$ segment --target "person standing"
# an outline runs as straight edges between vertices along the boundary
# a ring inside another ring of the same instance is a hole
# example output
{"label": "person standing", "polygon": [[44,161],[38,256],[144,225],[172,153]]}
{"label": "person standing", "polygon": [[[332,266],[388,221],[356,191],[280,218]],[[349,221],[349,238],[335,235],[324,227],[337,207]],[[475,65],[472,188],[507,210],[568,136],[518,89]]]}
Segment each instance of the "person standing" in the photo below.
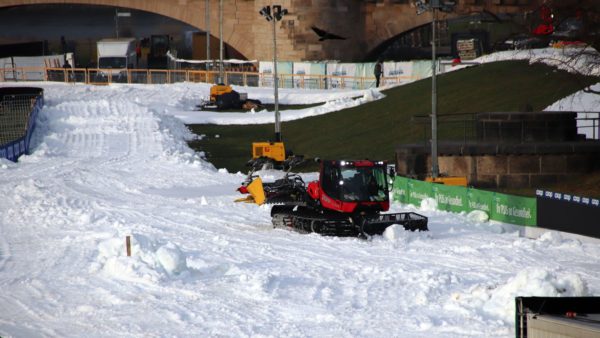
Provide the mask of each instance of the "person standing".
{"label": "person standing", "polygon": [[379,87],[381,75],[383,71],[383,67],[382,62],[381,60],[378,60],[375,65],[374,72],[374,73],[376,80],[376,87]]}
{"label": "person standing", "polygon": [[139,62],[142,54],[141,43],[137,41],[135,50],[136,52],[136,68],[139,68]]}
{"label": "person standing", "polygon": [[65,69],[64,73],[65,75],[65,79],[69,82],[74,82],[74,76],[72,68],[72,66],[69,62],[65,54],[63,68]]}

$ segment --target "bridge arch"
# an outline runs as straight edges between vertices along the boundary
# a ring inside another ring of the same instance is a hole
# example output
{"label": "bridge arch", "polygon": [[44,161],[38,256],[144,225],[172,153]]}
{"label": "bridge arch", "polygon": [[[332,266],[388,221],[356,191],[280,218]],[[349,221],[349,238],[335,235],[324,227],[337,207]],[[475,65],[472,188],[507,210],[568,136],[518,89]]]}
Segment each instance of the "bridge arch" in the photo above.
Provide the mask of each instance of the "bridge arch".
{"label": "bridge arch", "polygon": [[[205,19],[205,0],[193,1],[181,0],[177,1],[161,0],[131,0],[127,1],[109,0],[65,0],[61,1],[43,0],[5,0],[0,3],[0,7],[43,5],[92,5],[109,6],[126,9],[138,10],[160,15],[182,22],[202,31],[209,29],[212,36],[218,38],[218,2],[212,1],[210,5],[211,18],[210,21],[210,27],[208,27]],[[230,0],[224,3],[247,3],[244,6],[224,7],[223,39],[224,43],[231,46],[234,50],[247,57],[251,58],[254,52],[253,43],[247,43],[245,37],[239,37],[239,25],[229,17],[236,17],[236,10],[247,5],[248,1]]]}

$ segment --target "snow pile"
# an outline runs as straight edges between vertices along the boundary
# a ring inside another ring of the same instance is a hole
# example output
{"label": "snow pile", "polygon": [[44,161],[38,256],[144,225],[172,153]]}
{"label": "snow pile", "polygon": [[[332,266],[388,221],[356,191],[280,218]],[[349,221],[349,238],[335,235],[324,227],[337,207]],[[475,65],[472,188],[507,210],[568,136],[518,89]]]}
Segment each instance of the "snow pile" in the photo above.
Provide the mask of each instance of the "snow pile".
{"label": "snow pile", "polygon": [[477,308],[489,315],[500,319],[507,323],[513,323],[515,315],[515,297],[528,297],[532,296],[543,297],[576,297],[589,295],[588,289],[586,284],[578,274],[556,271],[550,271],[546,269],[534,267],[529,267],[519,272],[505,282],[499,285],[484,285],[478,284],[470,288],[468,292],[464,294],[457,293],[453,295],[453,301],[459,303],[461,307],[470,308],[472,309]]}
{"label": "snow pile", "polygon": [[486,55],[473,60],[473,62],[484,63],[509,60],[529,60],[531,64],[539,62],[570,72],[577,72],[585,75],[600,76],[600,68],[597,61],[600,57],[600,53],[594,49],[590,47],[584,49],[580,48],[552,48],[547,48],[535,49],[515,50],[498,52]]}
{"label": "snow pile", "polygon": [[487,212],[480,210],[474,210],[467,213],[460,213],[465,215],[466,219],[475,227],[498,234],[519,232],[518,231],[519,226],[504,223],[492,220],[491,221]]}
{"label": "snow pile", "polygon": [[422,200],[420,205],[420,209],[424,211],[436,211],[438,208],[438,204],[436,199],[434,198],[426,198]]}
{"label": "snow pile", "polygon": [[0,169],[8,169],[9,167],[13,167],[17,165],[15,162],[10,161],[4,158],[0,158]]}
{"label": "snow pile", "polygon": [[384,97],[386,96],[379,91],[380,90],[375,89],[371,89],[366,91],[362,98],[362,103],[370,102]]}
{"label": "snow pile", "polygon": [[[592,92],[579,91],[558,101],[544,109],[547,111],[564,111],[587,112],[596,112],[600,111],[600,95],[596,94],[600,92],[600,82],[590,87],[591,90],[596,92],[596,93]],[[594,116],[589,116],[597,118],[598,115]]]}
{"label": "snow pile", "polygon": [[489,220],[489,216],[485,211],[479,210],[473,210],[466,215],[467,219],[472,222],[483,223],[488,222]]}
{"label": "snow pile", "polygon": [[180,250],[178,246],[170,242],[165,245],[161,246],[156,250],[157,260],[166,272],[170,275],[174,275],[179,274],[187,270],[187,266],[184,253]]}
{"label": "snow pile", "polygon": [[386,228],[382,236],[386,240],[396,244],[407,244],[413,239],[421,236],[419,232],[413,232],[405,230],[403,225],[399,224],[394,224]]}
{"label": "snow pile", "polygon": [[[376,89],[367,89],[360,91],[353,90],[337,94],[323,103],[313,107],[301,109],[280,110],[281,117],[281,121],[290,121],[302,118],[321,115],[357,106],[369,102],[383,98],[385,96]],[[240,112],[221,112],[199,111],[178,112],[172,111],[167,112],[173,114],[183,121],[188,124],[199,123],[226,124],[260,124],[273,123],[274,119],[274,112],[264,109],[260,111]],[[250,92],[265,92],[269,88],[253,88]],[[285,97],[279,100],[280,104],[286,104]],[[294,101],[287,101],[287,104]]]}
{"label": "snow pile", "polygon": [[566,242],[558,232],[554,231],[548,231],[544,233],[537,239],[537,243],[542,243],[545,245],[550,245],[557,246],[562,244]]}
{"label": "snow pile", "polygon": [[126,256],[126,242],[125,237],[108,239],[103,241],[98,244],[98,254],[97,261],[89,267],[91,274],[101,270],[108,278],[120,279],[133,282],[155,283],[168,278],[179,275],[188,270],[186,259],[186,255],[173,243],[169,242],[162,244],[145,236],[139,235],[134,235],[129,237],[131,238],[131,256]]}

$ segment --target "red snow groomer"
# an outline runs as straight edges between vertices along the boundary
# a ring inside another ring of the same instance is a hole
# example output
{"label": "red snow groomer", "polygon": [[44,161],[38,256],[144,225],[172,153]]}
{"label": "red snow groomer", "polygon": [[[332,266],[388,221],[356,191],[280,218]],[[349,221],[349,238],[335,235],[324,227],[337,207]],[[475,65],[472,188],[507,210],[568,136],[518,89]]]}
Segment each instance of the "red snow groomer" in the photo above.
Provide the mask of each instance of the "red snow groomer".
{"label": "red snow groomer", "polygon": [[306,184],[298,174],[287,172],[283,178],[270,183],[263,183],[260,177],[250,175],[237,191],[250,195],[238,201],[260,204],[274,204],[271,210],[272,222],[275,227],[289,228],[301,232],[313,232],[325,235],[346,236],[362,236],[381,235],[389,225],[402,224],[406,230],[417,231],[424,231],[428,230],[426,217],[413,212],[381,214],[388,210],[390,205],[387,169],[386,163],[382,161],[360,160],[353,161],[339,160],[322,160],[320,164],[320,176],[318,181],[313,181]]}

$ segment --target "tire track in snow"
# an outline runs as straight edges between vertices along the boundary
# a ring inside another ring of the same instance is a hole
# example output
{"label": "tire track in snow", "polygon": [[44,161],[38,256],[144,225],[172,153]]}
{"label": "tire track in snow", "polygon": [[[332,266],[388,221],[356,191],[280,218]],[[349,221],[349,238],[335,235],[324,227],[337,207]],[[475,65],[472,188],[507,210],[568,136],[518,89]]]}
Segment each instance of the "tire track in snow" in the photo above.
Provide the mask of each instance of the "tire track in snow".
{"label": "tire track in snow", "polygon": [[[9,244],[6,240],[6,236],[0,231],[0,289],[2,289],[2,285],[5,285],[9,280],[9,278],[5,277],[4,271],[8,261],[11,257],[11,253]],[[4,296],[0,292],[0,304],[5,304],[9,303],[3,300]]]}
{"label": "tire track in snow", "polygon": [[[115,98],[109,101],[105,100],[75,101],[63,102],[52,108],[52,113],[61,116],[60,123],[52,123],[56,130],[50,130],[60,142],[54,146],[68,151],[69,157],[90,158],[106,157],[107,159],[121,161],[141,154],[153,156],[160,155],[163,151],[162,141],[158,132],[158,121],[154,114],[144,107],[124,99]],[[86,108],[81,110],[83,104]]]}
{"label": "tire track in snow", "polygon": [[[24,188],[16,195],[27,203],[20,203],[28,209],[13,221],[21,226],[19,230],[22,240],[11,238],[11,243],[20,245],[20,249],[13,252],[12,257],[15,265],[28,266],[32,273],[13,275],[8,284],[22,283],[20,289],[49,299],[44,306],[38,307],[20,303],[18,298],[23,293],[10,293],[14,286],[6,289],[10,295],[1,301],[29,322],[50,326],[60,321],[59,316],[69,318],[72,307],[85,310],[85,305],[79,305],[66,299],[61,301],[54,295],[71,294],[76,299],[86,299],[80,293],[89,292],[93,295],[104,290],[109,291],[119,289],[118,285],[108,287],[95,279],[91,281],[92,285],[81,285],[80,291],[64,291],[70,286],[53,280],[73,282],[75,276],[82,274],[89,266],[91,252],[87,252],[79,243],[95,248],[97,241],[81,237],[81,232],[88,228],[95,232],[95,221],[105,226],[113,220],[137,220],[135,224],[124,224],[154,235],[164,233],[161,223],[167,221],[174,226],[184,227],[187,223],[173,217],[159,218],[160,212],[175,211],[179,206],[160,208],[166,199],[142,195],[135,189],[137,180],[148,186],[150,181],[142,175],[123,175],[123,170],[142,167],[137,162],[156,161],[148,166],[154,170],[164,170],[165,174],[173,174],[164,168],[160,158],[173,141],[159,133],[159,125],[155,114],[142,107],[116,98],[109,103],[91,100],[84,105],[81,101],[64,102],[51,109],[59,118],[53,121],[49,132],[56,142],[48,145],[55,156],[24,164],[27,168],[17,185]],[[165,294],[181,298],[182,306],[168,306],[160,313],[175,320],[183,313],[199,312],[195,302],[189,300],[198,297],[197,285],[183,289],[177,286],[152,284],[141,288],[155,295],[156,300],[146,310],[160,307],[160,298]],[[202,216],[194,215],[192,210],[186,212],[186,220],[190,221],[184,234],[190,236],[217,235],[220,227],[232,221],[223,219],[220,212]],[[248,314],[234,299],[225,305],[217,298],[209,303],[215,312],[243,322]],[[255,318],[263,322],[276,314],[264,308]],[[218,283],[234,283],[238,276],[225,277],[211,276]],[[227,333],[229,328],[222,323],[216,325],[215,332]],[[109,319],[114,308],[109,306],[104,314]],[[139,297],[133,289],[126,289],[132,298]],[[59,327],[57,332],[48,329],[49,335],[61,336]],[[256,300],[251,297],[246,301],[248,306],[255,305]],[[101,214],[103,218],[87,217],[91,212]],[[211,292],[222,293],[221,288],[216,285]],[[39,249],[47,246],[54,248],[49,252]],[[160,179],[160,173],[155,173],[150,178]],[[128,332],[129,327],[122,325],[123,331],[118,333]],[[36,182],[27,183],[27,177],[32,177]],[[99,332],[97,327],[89,327],[92,332]],[[198,321],[209,323],[210,317]],[[241,335],[252,331],[238,331]],[[58,276],[52,271],[63,271]],[[59,238],[54,233],[67,237]]]}
{"label": "tire track in snow", "polygon": [[[96,220],[88,215],[95,210],[102,210],[98,203],[102,203],[102,196],[89,198],[98,191],[115,192],[114,188],[123,174],[102,175],[101,171],[104,164],[110,169],[111,165],[119,164],[123,168],[123,162],[143,160],[147,156],[162,154],[162,141],[155,132],[158,128],[156,118],[145,108],[125,102],[113,102],[109,105],[101,101],[92,101],[85,105],[86,109],[80,111],[81,102],[73,101],[60,104],[52,109],[52,113],[60,117],[52,123],[48,136],[57,141],[49,144],[51,152],[58,156],[39,162],[23,163],[23,167],[36,168],[14,182],[16,187],[24,187],[21,192],[14,192],[23,202],[24,210],[9,221],[4,219],[3,224],[19,224],[18,233],[0,237],[0,271],[7,268],[7,261],[12,261],[14,266],[29,266],[31,275],[14,274],[8,279],[1,279],[0,284],[7,293],[0,296],[0,301],[6,309],[1,312],[11,318],[17,318],[41,325],[47,325],[57,321],[56,315],[64,315],[68,312],[54,294],[65,294],[60,290],[67,286],[55,284],[52,279],[69,280],[66,276],[53,276],[48,272],[57,270],[56,265],[65,266],[76,275],[89,267],[89,257],[73,247],[73,239],[55,237],[44,231],[47,227],[64,228],[62,234],[67,233],[65,226],[78,225],[87,227]],[[44,306],[33,307],[19,301],[19,298],[44,297]],[[33,323],[32,331],[56,336],[56,332],[50,329],[45,330]],[[46,172],[40,182],[33,184],[26,183],[27,177],[40,177],[40,172]],[[118,217],[120,211],[108,206],[104,216]],[[19,249],[11,251],[7,240],[14,244],[19,244]],[[37,250],[45,246],[53,246],[51,253]],[[125,217],[141,218],[144,214],[135,212]],[[123,196],[123,201],[131,200],[131,196]],[[10,326],[14,322],[6,321],[4,325]],[[114,196],[107,197],[105,201],[112,201]],[[125,195],[128,186],[122,185]],[[36,282],[34,278],[41,278],[41,283]],[[94,173],[101,174],[93,178]]]}

